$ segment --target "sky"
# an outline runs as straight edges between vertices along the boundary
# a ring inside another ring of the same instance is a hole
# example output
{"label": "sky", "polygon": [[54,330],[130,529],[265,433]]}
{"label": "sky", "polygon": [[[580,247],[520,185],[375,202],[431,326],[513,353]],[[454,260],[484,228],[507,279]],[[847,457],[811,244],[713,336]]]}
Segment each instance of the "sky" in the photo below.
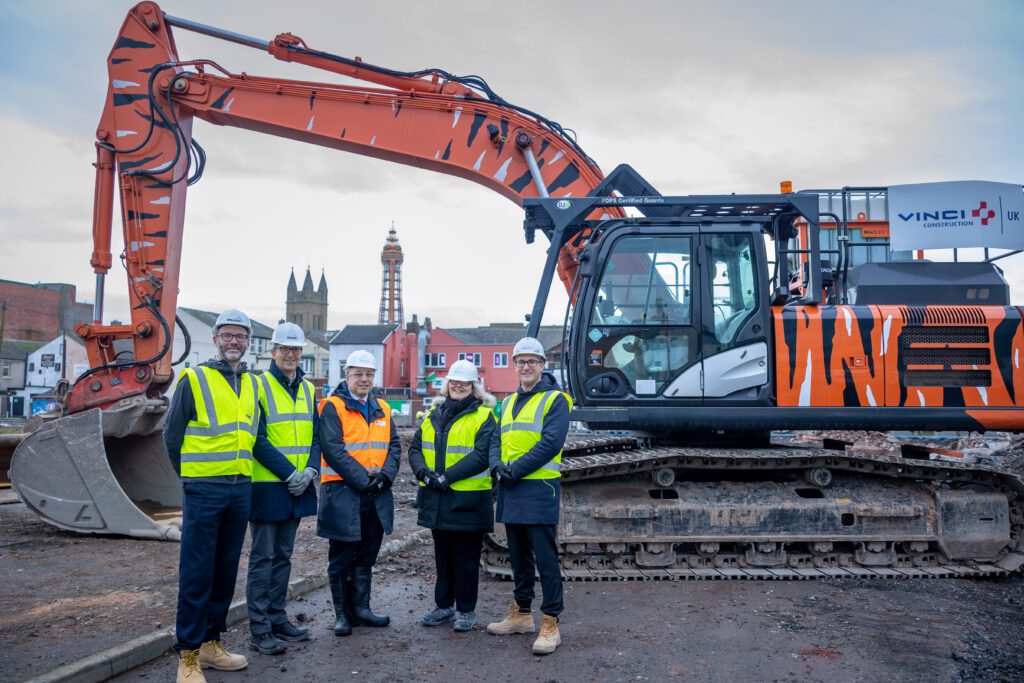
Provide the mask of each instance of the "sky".
{"label": "sky", "polygon": [[[403,71],[430,67],[483,76],[499,95],[575,130],[580,144],[606,173],[622,162],[631,164],[664,194],[772,193],[787,179],[798,189],[963,180],[1024,183],[1024,1],[814,2],[559,1],[521,0],[514,4],[466,0],[266,3],[165,0],[163,12],[263,39],[291,31],[313,48]],[[192,132],[209,154],[205,175],[188,193],[179,305],[214,311],[236,306],[267,325],[283,317],[286,282],[293,267],[300,284],[308,266],[316,283],[323,268],[330,288],[329,327],[376,322],[380,288],[380,251],[392,222],[404,247],[404,311],[449,327],[520,321],[532,306],[546,245],[524,243],[521,208],[485,187],[454,177],[198,121]],[[0,62],[0,126],[6,143],[0,174],[0,279],[75,283],[82,301],[94,299],[91,250],[94,138],[107,88],[106,58],[130,4],[108,0],[0,2],[0,37],[6,53]],[[333,80],[333,75],[276,60],[266,53],[174,29],[180,58],[212,58],[231,71],[308,80]],[[127,284],[116,260],[107,281],[106,318],[127,319]],[[1023,254],[1001,261],[1018,301],[1024,300]],[[561,323],[567,296],[554,287],[544,322]],[[114,255],[122,245],[115,225]]]}

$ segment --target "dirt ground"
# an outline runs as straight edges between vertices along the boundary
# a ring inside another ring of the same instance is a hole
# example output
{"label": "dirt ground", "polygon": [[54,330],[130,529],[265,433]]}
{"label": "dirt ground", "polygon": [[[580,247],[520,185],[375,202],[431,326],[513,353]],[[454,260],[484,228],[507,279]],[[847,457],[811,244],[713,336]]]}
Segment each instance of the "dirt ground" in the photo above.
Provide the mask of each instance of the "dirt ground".
{"label": "dirt ground", "polygon": [[[43,522],[19,502],[0,504],[0,576],[3,582],[3,601],[0,612],[0,680],[21,681],[174,623],[177,591],[178,543],[104,536],[90,536],[62,530]],[[326,573],[327,542],[315,535],[315,518],[306,518],[299,527],[293,557],[292,580]],[[396,500],[395,533],[384,541],[399,538],[416,529],[415,483],[404,465],[394,488]],[[235,599],[244,598],[249,539],[247,534],[236,584]],[[0,492],[0,500],[17,500],[13,491]]]}
{"label": "dirt ground", "polygon": [[[239,623],[224,640],[249,656],[250,668],[240,673],[207,672],[208,681],[414,681],[437,680],[523,681],[880,681],[1024,681],[1024,577],[981,581],[950,580],[841,580],[784,582],[738,581],[612,583],[566,583],[563,644],[555,654],[542,658],[530,654],[531,635],[493,637],[483,631],[487,622],[502,617],[511,593],[511,583],[483,577],[478,608],[480,623],[471,633],[454,633],[448,625],[428,629],[417,622],[432,606],[433,564],[431,547],[422,547],[387,559],[375,579],[373,608],[391,614],[392,626],[385,629],[358,628],[349,639],[332,636],[333,616],[328,589],[317,590],[289,606],[293,617],[301,613],[315,634],[310,642],[291,645],[287,653],[272,658],[247,651],[247,625]],[[175,655],[167,655],[114,680],[121,681],[167,681],[176,667]]]}
{"label": "dirt ground", "polygon": [[[564,648],[544,660],[529,655],[529,637],[497,639],[478,630],[466,635],[418,626],[417,617],[431,607],[433,561],[428,547],[387,559],[376,582],[375,605],[392,613],[394,626],[374,633],[361,628],[351,639],[335,639],[328,630],[332,620],[327,590],[316,591],[289,607],[292,613],[304,612],[315,628],[315,640],[275,659],[255,655],[247,673],[210,675],[210,680],[413,680],[472,675],[483,680],[683,680],[1024,681],[1024,574],[996,580],[844,580],[783,582],[567,583]],[[4,597],[0,613],[0,669],[6,682],[23,680],[174,623],[178,544],[75,534],[44,524],[19,503],[0,504],[0,567]],[[327,544],[315,536],[313,519],[301,525],[293,562],[293,578],[323,575]],[[405,469],[396,485],[396,538],[415,529],[414,483]],[[511,590],[509,583],[485,578],[481,583],[480,616],[483,623],[502,614]],[[120,680],[167,680],[174,663],[166,657],[123,676]],[[1018,444],[999,460],[1011,469],[1024,473],[1024,447]],[[225,637],[231,647],[247,647],[247,623],[241,623]],[[247,552],[243,552],[235,598],[243,597]]]}

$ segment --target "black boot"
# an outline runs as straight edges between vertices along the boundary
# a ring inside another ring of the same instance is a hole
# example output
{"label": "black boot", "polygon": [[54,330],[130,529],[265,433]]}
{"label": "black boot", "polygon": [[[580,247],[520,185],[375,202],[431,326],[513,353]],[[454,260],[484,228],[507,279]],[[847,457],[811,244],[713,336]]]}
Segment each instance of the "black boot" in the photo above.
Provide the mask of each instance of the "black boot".
{"label": "black boot", "polygon": [[346,581],[344,576],[337,577],[329,577],[329,581],[331,592],[333,605],[336,617],[334,632],[336,636],[349,636],[352,632],[349,616],[348,601],[348,597],[346,587]]}
{"label": "black boot", "polygon": [[371,591],[372,567],[357,567],[352,570],[351,580],[352,584],[352,623],[357,626],[362,625],[374,627],[383,627],[389,625],[391,618],[387,615],[377,615],[370,610],[369,606]]}

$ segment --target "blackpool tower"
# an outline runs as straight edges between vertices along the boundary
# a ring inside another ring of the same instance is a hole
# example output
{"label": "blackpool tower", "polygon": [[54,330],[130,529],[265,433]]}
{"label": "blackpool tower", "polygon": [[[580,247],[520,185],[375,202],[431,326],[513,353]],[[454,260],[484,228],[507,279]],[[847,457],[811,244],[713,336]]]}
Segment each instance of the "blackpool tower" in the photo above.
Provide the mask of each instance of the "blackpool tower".
{"label": "blackpool tower", "polygon": [[402,299],[402,278],[401,271],[404,258],[394,225],[392,222],[381,256],[382,270],[381,293],[378,324],[399,325],[404,325],[404,317]]}

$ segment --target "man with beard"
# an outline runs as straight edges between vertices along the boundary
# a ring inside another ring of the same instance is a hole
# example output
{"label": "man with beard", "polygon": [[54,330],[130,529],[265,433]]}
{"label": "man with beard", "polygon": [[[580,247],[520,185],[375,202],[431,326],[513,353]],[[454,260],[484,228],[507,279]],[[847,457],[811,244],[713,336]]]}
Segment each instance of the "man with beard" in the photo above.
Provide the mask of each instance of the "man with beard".
{"label": "man with beard", "polygon": [[257,379],[242,360],[249,346],[251,323],[244,313],[231,309],[221,314],[215,323],[213,341],[219,357],[183,371],[166,420],[163,437],[170,459],[183,480],[183,506],[175,648],[179,653],[177,683],[204,683],[203,667],[233,672],[247,667],[246,656],[229,653],[220,642],[235,585],[240,555],[250,512],[253,458],[280,479],[287,482],[297,475],[297,469],[267,440],[265,418],[259,408]]}

